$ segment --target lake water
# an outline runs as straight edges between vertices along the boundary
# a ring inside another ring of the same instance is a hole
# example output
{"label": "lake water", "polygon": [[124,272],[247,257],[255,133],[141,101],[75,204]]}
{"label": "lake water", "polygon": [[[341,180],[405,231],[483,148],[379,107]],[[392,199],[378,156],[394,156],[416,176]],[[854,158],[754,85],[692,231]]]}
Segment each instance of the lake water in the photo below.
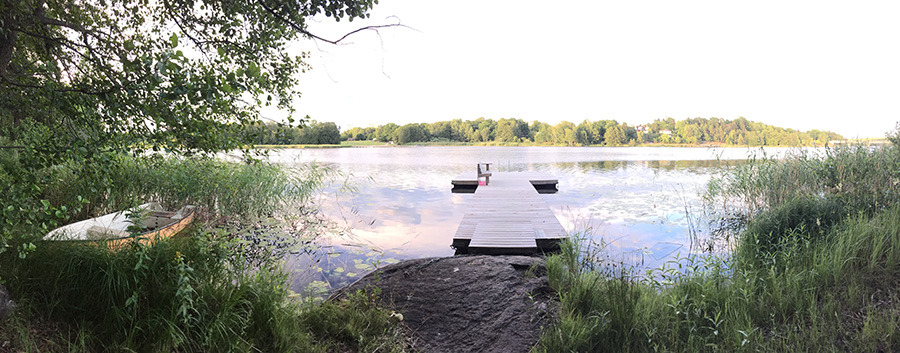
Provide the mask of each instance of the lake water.
{"label": "lake water", "polygon": [[[272,159],[282,163],[293,164],[313,162],[339,169],[345,176],[324,190],[317,198],[322,213],[334,222],[331,233],[321,239],[315,250],[293,255],[287,263],[293,274],[292,290],[302,291],[310,285],[318,291],[327,292],[354,280],[377,266],[405,259],[453,255],[452,239],[472,194],[451,194],[451,179],[463,172],[473,172],[477,162],[491,162],[495,171],[540,171],[559,178],[559,193],[541,195],[569,233],[586,231],[592,239],[606,244],[607,256],[639,266],[655,267],[680,256],[701,251],[696,238],[706,231],[697,217],[701,210],[700,196],[710,178],[760,152],[759,148],[699,148],[631,147],[615,148],[593,147],[387,147],[383,148],[288,149],[273,152]],[[785,149],[766,148],[768,156],[784,153]]]}

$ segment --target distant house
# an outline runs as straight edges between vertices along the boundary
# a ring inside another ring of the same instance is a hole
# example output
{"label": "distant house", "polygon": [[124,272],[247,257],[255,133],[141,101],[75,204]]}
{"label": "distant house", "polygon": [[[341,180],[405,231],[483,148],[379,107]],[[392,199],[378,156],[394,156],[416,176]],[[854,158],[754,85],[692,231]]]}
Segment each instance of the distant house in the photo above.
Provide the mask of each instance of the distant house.
{"label": "distant house", "polygon": [[662,134],[671,135],[672,133],[672,131],[667,129],[663,130],[661,130],[660,133]]}

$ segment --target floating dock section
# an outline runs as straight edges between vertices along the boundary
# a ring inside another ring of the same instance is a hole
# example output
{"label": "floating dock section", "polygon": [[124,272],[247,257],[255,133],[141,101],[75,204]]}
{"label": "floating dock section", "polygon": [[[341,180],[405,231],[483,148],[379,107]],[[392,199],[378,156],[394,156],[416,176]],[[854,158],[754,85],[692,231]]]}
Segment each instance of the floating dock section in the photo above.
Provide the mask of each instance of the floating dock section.
{"label": "floating dock section", "polygon": [[453,179],[454,192],[474,192],[472,199],[468,201],[466,211],[453,239],[453,246],[458,253],[487,254],[532,254],[559,250],[558,242],[567,237],[567,233],[539,193],[554,193],[557,189],[558,180],[546,174],[529,172],[493,172],[488,185],[479,185],[475,172],[460,175]]}

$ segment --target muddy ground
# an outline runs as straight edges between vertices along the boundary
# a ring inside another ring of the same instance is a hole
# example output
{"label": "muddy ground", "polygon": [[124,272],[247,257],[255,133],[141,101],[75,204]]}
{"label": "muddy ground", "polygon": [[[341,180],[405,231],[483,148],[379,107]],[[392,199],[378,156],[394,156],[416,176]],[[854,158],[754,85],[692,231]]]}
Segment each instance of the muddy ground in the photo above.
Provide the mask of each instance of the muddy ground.
{"label": "muddy ground", "polygon": [[381,288],[380,300],[382,305],[403,314],[403,321],[410,331],[415,349],[427,352],[527,352],[536,344],[542,328],[550,324],[554,310],[553,294],[548,284],[543,258],[520,256],[458,256],[456,257],[415,259],[384,267],[335,293],[331,298],[338,298],[348,293],[375,287]]}

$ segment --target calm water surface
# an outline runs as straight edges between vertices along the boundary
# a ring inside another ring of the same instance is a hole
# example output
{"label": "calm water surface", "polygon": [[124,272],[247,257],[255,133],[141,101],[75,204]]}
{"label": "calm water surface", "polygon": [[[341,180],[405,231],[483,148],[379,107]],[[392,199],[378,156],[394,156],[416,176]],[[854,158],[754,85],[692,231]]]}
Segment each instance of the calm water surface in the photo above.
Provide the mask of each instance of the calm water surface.
{"label": "calm water surface", "polygon": [[[318,198],[322,212],[335,223],[335,230],[315,251],[294,255],[287,263],[294,274],[291,289],[303,292],[309,285],[323,292],[335,289],[363,275],[374,267],[404,259],[453,255],[452,239],[472,194],[451,194],[451,179],[463,172],[473,172],[477,162],[493,162],[492,171],[539,171],[555,176],[559,181],[559,193],[541,195],[570,234],[588,230],[593,240],[606,243],[609,256],[640,266],[655,267],[678,256],[685,256],[699,247],[689,234],[690,217],[700,212],[700,195],[710,178],[760,152],[758,148],[681,148],[523,147],[391,147],[387,148],[291,149],[277,151],[272,157],[281,163],[294,164],[314,162],[336,168],[345,176],[325,190]],[[784,149],[766,148],[768,155],[784,153]]]}

